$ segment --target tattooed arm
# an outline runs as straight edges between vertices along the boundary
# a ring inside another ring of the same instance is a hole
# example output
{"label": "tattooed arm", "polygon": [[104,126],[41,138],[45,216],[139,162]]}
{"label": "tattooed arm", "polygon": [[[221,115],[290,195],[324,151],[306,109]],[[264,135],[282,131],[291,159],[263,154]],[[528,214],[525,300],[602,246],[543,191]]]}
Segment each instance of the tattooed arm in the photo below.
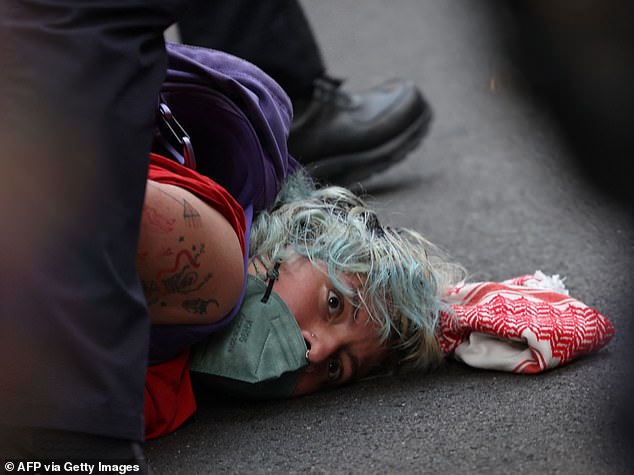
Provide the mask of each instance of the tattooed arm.
{"label": "tattooed arm", "polygon": [[211,323],[222,319],[236,303],[241,291],[244,277],[243,257],[238,238],[229,222],[217,211],[191,193],[178,187],[149,180],[146,192],[137,257],[137,267],[142,281],[152,323],[159,324],[192,324]]}

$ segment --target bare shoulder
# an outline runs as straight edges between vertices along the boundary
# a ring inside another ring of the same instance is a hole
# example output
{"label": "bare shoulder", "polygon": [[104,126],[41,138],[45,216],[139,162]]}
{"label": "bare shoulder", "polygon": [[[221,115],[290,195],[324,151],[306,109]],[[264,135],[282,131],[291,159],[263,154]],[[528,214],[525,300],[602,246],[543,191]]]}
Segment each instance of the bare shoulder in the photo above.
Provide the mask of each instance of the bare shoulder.
{"label": "bare shoulder", "polygon": [[190,192],[177,186],[160,183],[148,180],[137,257],[137,267],[143,284],[152,322],[161,324],[178,323],[211,323],[222,319],[235,304],[241,292],[244,276],[243,256],[238,237],[231,225],[222,214]]}

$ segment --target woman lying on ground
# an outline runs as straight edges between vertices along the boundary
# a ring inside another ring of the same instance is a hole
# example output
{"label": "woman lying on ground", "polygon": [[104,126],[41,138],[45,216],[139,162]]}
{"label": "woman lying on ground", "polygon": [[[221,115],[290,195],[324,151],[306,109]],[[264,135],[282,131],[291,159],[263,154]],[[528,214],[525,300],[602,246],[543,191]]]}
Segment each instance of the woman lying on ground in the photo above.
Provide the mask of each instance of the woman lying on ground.
{"label": "woman lying on ground", "polygon": [[[155,330],[162,330],[164,338],[155,338],[151,346],[163,356],[149,367],[146,388],[146,425],[148,438],[158,437],[177,428],[196,411],[189,370],[213,383],[215,390],[250,397],[289,397],[338,386],[374,373],[433,369],[449,353],[473,366],[521,372],[536,372],[562,364],[581,354],[598,349],[608,342],[614,330],[604,317],[568,296],[559,282],[538,273],[502,283],[464,284],[464,268],[445,259],[440,251],[415,231],[382,226],[375,213],[356,195],[339,187],[316,188],[302,172],[293,175],[285,184],[272,207],[259,213],[248,227],[242,209],[225,190],[207,177],[162,157],[152,156],[137,262]],[[567,338],[583,332],[583,339]]]}
{"label": "woman lying on ground", "polygon": [[[190,373],[205,381],[205,390],[254,398],[290,397],[335,387],[371,374],[433,369],[448,355],[475,367],[529,373],[545,371],[606,345],[615,331],[603,316],[568,295],[560,280],[538,272],[503,282],[462,283],[466,272],[449,261],[417,232],[383,226],[363,201],[345,189],[329,187],[318,189],[298,169],[286,147],[292,112],[288,97],[275,82],[251,64],[221,52],[171,43],[168,47],[169,68],[161,92],[159,133],[155,138],[155,150],[176,158],[188,168],[158,155],[152,155],[137,260],[152,321],[145,413],[146,437],[154,438],[175,430],[196,411]],[[180,157],[173,152],[186,142],[194,145],[197,161],[188,146]]]}

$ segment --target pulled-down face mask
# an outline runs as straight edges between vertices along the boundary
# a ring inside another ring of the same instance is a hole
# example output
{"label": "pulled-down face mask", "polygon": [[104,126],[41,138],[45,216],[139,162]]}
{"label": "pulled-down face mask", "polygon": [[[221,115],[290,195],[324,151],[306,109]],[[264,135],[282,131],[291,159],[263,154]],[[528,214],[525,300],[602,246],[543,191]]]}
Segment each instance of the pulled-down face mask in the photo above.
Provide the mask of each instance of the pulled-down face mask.
{"label": "pulled-down face mask", "polygon": [[256,399],[265,399],[287,397],[291,395],[304,369],[308,366],[307,353],[307,346],[296,319],[280,296],[274,292],[259,278],[249,275],[244,300],[238,313],[229,325],[192,348],[190,359],[190,367],[194,377],[202,380],[206,386],[217,389],[221,394]]}

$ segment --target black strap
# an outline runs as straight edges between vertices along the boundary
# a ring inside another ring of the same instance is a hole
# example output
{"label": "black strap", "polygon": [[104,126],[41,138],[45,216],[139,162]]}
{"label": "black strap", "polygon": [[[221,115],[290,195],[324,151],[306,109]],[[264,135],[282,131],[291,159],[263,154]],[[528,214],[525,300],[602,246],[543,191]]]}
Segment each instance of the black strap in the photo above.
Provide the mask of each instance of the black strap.
{"label": "black strap", "polygon": [[260,302],[266,303],[268,300],[272,291],[275,280],[279,277],[279,272],[280,262],[276,262],[273,268],[267,271],[268,280],[268,284],[264,295]]}

